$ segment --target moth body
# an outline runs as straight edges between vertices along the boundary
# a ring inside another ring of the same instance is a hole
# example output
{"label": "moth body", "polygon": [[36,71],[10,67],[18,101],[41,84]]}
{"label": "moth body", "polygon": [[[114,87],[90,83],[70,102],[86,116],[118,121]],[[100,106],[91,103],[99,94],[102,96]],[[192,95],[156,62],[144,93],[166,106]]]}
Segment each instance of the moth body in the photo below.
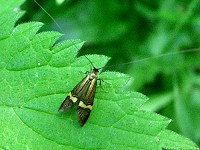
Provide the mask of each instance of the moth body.
{"label": "moth body", "polygon": [[83,126],[87,120],[89,116],[92,109],[94,98],[96,90],[97,83],[98,77],[98,69],[94,67],[92,71],[87,75],[75,86],[62,103],[59,109],[59,112],[63,112],[68,111],[77,103],[78,105],[76,111],[77,115],[77,119],[81,127],[82,126]]}

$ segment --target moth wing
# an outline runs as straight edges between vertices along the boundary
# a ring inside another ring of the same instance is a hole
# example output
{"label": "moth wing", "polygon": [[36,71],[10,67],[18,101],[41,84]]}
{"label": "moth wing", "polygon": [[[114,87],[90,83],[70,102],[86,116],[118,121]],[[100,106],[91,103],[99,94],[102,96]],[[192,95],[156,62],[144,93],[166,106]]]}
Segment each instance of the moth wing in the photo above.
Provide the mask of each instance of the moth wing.
{"label": "moth wing", "polygon": [[81,93],[82,89],[83,87],[84,89],[84,85],[87,80],[88,76],[87,76],[81,80],[73,89],[67,96],[63,102],[62,103],[58,111],[61,112],[69,111],[74,105],[78,100],[78,98],[82,92]]}
{"label": "moth wing", "polygon": [[77,97],[73,96],[72,93],[73,92],[70,92],[62,103],[58,111],[61,112],[69,111],[74,105],[77,101]]}
{"label": "moth wing", "polygon": [[77,118],[80,125],[81,126],[83,126],[89,117],[91,110],[87,108],[83,108],[79,106],[78,106],[76,111],[77,113]]}
{"label": "moth wing", "polygon": [[83,126],[89,117],[90,113],[92,109],[94,98],[97,84],[97,80],[96,78],[92,80],[88,80],[86,83],[84,88],[83,89],[82,95],[77,99],[79,99],[79,103],[76,111],[77,115],[78,123],[79,121],[80,126]]}

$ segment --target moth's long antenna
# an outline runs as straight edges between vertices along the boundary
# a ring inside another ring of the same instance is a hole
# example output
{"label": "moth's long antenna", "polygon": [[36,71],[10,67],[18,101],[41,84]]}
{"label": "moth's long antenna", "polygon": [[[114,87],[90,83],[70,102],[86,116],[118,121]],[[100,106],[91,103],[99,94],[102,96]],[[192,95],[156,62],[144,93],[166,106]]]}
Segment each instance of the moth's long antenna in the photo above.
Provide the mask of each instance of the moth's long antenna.
{"label": "moth's long antenna", "polygon": [[[93,68],[96,68],[91,61],[88,57],[85,56],[87,55],[84,55],[91,64]],[[103,67],[97,68],[99,70],[105,67],[107,66],[105,66]]]}
{"label": "moth's long antenna", "polygon": [[[65,33],[60,26],[56,21],[44,8],[35,0],[33,1],[48,15],[53,21],[63,34],[65,34]],[[86,58],[91,64],[93,68],[96,68],[93,64],[89,58],[84,55]],[[78,49],[75,44],[75,43],[72,42],[74,41],[68,40],[71,41],[74,46]],[[99,69],[103,68],[102,66],[101,68],[97,68]]]}
{"label": "moth's long antenna", "polygon": [[53,21],[63,34],[64,34],[64,32],[60,26],[56,21],[44,8],[35,0],[33,1],[47,14]]}
{"label": "moth's long antenna", "polygon": [[[199,51],[199,49],[191,49],[189,50],[184,50],[180,52],[174,52],[158,55],[160,56],[155,56],[149,57],[134,61],[131,61],[126,63],[115,65],[105,66],[97,69],[99,69],[106,68],[116,66],[120,66],[134,63],[146,61],[153,59],[162,57],[171,55],[180,54],[192,52]],[[65,33],[60,26],[52,16],[36,1],[38,0],[34,0],[35,3],[49,16],[53,21],[62,33],[65,34]],[[69,39],[70,42],[78,49],[76,45],[73,41]],[[95,68],[92,62],[85,56],[92,65]]]}
{"label": "moth's long antenna", "polygon": [[86,58],[91,64],[93,68],[96,68],[88,57],[85,56],[87,55],[84,55]]}
{"label": "moth's long antenna", "polygon": [[[44,8],[35,0],[33,1],[48,15],[53,21],[62,33],[65,34],[65,33],[60,26],[56,21]],[[75,43],[71,40],[69,39],[70,42],[78,49],[78,48]]]}
{"label": "moth's long antenna", "polygon": [[125,63],[114,65],[106,66],[101,68],[106,68],[116,66],[121,66],[129,64],[133,64],[134,63],[147,61],[153,59],[160,58],[166,56],[174,55],[178,54],[182,54],[187,53],[199,51],[199,48],[195,48],[195,49],[184,50],[179,52],[175,52],[167,53],[156,56],[149,57],[134,61],[132,61]]}

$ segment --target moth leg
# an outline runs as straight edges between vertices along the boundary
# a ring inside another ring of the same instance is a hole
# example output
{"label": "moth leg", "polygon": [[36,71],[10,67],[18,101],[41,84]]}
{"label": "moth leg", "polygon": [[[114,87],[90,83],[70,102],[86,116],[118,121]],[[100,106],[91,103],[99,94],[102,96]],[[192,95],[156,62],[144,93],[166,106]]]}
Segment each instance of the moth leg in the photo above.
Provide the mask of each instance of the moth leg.
{"label": "moth leg", "polygon": [[100,87],[101,85],[101,81],[104,82],[104,80],[99,78],[96,79],[100,81]]}
{"label": "moth leg", "polygon": [[[98,88],[103,90],[103,92],[108,93],[110,91],[106,90],[105,90],[107,86],[108,88],[112,87],[112,84],[108,82],[98,78],[97,80],[100,80],[100,84],[101,88]],[[106,83],[103,85],[105,86],[101,86],[101,81]]]}
{"label": "moth leg", "polygon": [[88,76],[89,72],[90,71],[83,72],[85,71],[79,71],[79,73],[83,74],[87,74]]}
{"label": "moth leg", "polygon": [[83,74],[89,74],[89,71],[87,71]]}

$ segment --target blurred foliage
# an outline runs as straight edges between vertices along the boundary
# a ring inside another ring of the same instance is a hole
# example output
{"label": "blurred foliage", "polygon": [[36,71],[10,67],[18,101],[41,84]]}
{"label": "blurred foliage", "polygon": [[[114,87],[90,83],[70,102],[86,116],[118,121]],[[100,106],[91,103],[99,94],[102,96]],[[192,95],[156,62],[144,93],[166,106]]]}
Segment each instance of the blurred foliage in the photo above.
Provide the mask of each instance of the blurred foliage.
{"label": "blurred foliage", "polygon": [[[90,54],[101,54],[106,55],[112,58],[108,65],[113,67],[106,67],[103,71],[110,70],[120,71],[128,74],[134,78],[134,83],[128,83],[129,88],[143,93],[150,97],[150,101],[142,108],[147,110],[154,111],[173,119],[173,123],[168,127],[175,131],[187,136],[200,146],[200,97],[200,53],[199,49],[200,45],[200,1],[196,0],[165,0],[161,1],[133,0],[126,0],[122,1],[118,0],[80,0],[66,0],[62,2],[50,0],[46,1],[42,0],[38,1],[43,8],[55,19],[56,23],[32,0],[27,0],[22,7],[27,12],[19,22],[32,21],[40,21],[46,24],[42,30],[56,30],[65,34],[61,40],[66,39],[81,39],[87,42],[84,47],[79,53],[79,55]],[[57,27],[56,22],[61,27],[62,31]],[[184,52],[192,49],[195,50],[187,53]],[[118,65],[123,63],[129,64]]]}

